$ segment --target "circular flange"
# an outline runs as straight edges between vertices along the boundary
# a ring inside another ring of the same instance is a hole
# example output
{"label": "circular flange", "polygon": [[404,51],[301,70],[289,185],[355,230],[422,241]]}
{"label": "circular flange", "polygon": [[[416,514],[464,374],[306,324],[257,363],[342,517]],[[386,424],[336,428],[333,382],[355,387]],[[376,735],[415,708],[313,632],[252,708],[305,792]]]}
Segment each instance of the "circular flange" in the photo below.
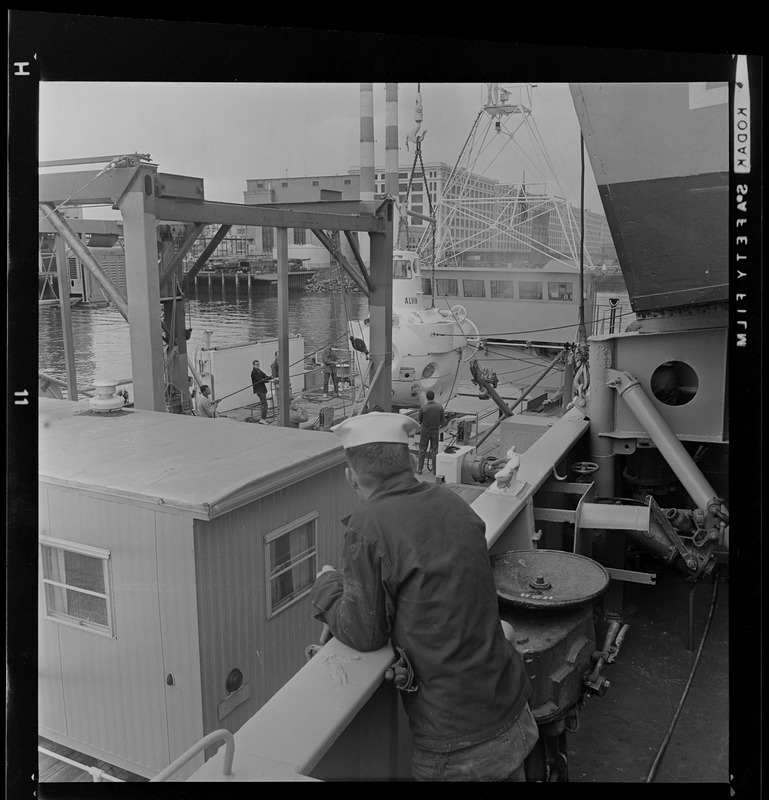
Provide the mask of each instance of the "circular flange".
{"label": "circular flange", "polygon": [[610,578],[608,573],[601,565],[589,558],[572,553],[554,550],[521,550],[503,553],[491,556],[492,571],[498,596],[512,605],[532,609],[551,609],[568,608],[586,603],[600,596],[608,587]]}

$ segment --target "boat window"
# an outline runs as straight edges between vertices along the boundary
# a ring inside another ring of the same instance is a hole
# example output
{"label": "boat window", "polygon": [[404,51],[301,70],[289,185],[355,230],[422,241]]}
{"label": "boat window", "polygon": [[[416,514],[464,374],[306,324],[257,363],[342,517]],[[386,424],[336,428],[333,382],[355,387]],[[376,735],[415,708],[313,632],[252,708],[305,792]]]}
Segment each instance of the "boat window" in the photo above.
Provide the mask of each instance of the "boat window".
{"label": "boat window", "polygon": [[267,614],[268,618],[273,616],[308,594],[315,579],[317,568],[317,511],[311,513],[265,536],[265,560],[267,575]]}
{"label": "boat window", "polygon": [[514,299],[513,282],[511,281],[505,281],[491,280],[490,283],[491,298],[499,298]]}
{"label": "boat window", "polygon": [[548,300],[571,301],[573,297],[572,282],[548,282]]}
{"label": "boat window", "polygon": [[45,601],[45,616],[51,620],[114,636],[109,564],[110,551],[41,536],[40,543]]}
{"label": "boat window", "polygon": [[527,300],[543,300],[542,282],[519,281],[518,286],[519,298]]}
{"label": "boat window", "polygon": [[408,260],[402,260],[398,259],[393,261],[393,279],[409,279],[412,277],[411,266],[411,262]]}
{"label": "boat window", "polygon": [[464,297],[485,297],[485,283],[483,280],[473,279],[463,279],[463,289]]}
{"label": "boat window", "polygon": [[428,278],[422,278],[422,291],[424,295],[431,296],[432,294],[432,281]]}
{"label": "boat window", "polygon": [[458,296],[458,283],[457,279],[436,279],[436,294],[439,296]]}

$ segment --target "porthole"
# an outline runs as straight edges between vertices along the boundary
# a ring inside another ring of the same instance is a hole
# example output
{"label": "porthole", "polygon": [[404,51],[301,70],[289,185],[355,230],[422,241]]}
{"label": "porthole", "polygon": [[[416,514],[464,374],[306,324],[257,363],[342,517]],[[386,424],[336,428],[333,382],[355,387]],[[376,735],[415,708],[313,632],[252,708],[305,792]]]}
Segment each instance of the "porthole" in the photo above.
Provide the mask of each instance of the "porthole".
{"label": "porthole", "polygon": [[693,400],[697,393],[699,386],[698,376],[692,367],[684,362],[672,360],[660,364],[654,371],[651,377],[650,384],[652,393],[657,400],[664,405],[673,406],[685,405]]}
{"label": "porthole", "polygon": [[229,693],[232,693],[241,687],[243,680],[243,674],[239,669],[235,668],[228,674],[226,681],[226,688]]}

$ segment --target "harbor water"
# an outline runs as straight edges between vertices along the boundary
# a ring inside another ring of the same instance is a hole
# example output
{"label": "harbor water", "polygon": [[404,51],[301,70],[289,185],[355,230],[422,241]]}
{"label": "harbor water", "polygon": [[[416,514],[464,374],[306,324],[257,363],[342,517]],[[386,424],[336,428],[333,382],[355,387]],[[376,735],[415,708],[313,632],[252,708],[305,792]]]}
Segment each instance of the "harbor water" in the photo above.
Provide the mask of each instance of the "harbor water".
{"label": "harbor water", "polygon": [[[191,333],[187,343],[187,352],[194,358],[200,349],[207,346],[216,347],[252,343],[276,337],[278,332],[278,306],[276,293],[249,293],[232,287],[222,288],[215,284],[213,288],[203,285],[188,298],[186,324]],[[114,307],[84,307],[75,305],[71,311],[78,388],[90,386],[95,380],[108,379],[119,381],[131,380],[131,365],[129,325]],[[368,316],[368,299],[358,292],[310,292],[297,290],[289,292],[289,333],[304,336],[305,354],[309,358],[328,344],[341,348],[348,348],[347,321]],[[56,305],[40,306],[38,316],[38,372],[66,382],[66,370],[60,308]],[[540,367],[532,362],[529,367],[510,356],[495,360],[491,354],[485,356],[481,350],[476,357],[496,373],[501,380],[526,379],[536,373]],[[613,290],[598,298],[601,314],[605,316],[609,297],[620,297],[623,308],[628,309],[627,293]],[[462,366],[459,380],[470,380],[467,360]],[[620,323],[623,330],[629,318],[625,315]]]}
{"label": "harbor water", "polygon": [[[234,291],[209,293],[207,287],[188,299],[186,327],[192,329],[186,351],[192,356],[209,341],[211,347],[251,343],[276,337],[278,332],[278,305],[276,295],[251,295]],[[71,310],[78,387],[85,387],[100,379],[126,380],[131,378],[130,336],[128,324],[115,308],[87,308],[74,306]],[[358,293],[312,293],[297,291],[289,294],[289,332],[304,336],[307,357],[328,344],[343,348],[347,343],[346,324],[347,318],[360,318],[368,313],[368,298]],[[40,306],[38,318],[39,372],[66,381],[66,371],[60,309],[58,305]]]}

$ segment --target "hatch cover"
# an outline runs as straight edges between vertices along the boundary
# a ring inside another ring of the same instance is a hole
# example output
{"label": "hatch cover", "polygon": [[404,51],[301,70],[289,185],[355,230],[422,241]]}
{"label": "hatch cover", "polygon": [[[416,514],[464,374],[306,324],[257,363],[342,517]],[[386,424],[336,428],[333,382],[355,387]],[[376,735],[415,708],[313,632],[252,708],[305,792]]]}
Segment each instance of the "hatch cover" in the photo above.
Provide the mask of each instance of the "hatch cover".
{"label": "hatch cover", "polygon": [[572,553],[554,550],[518,550],[490,556],[497,596],[515,606],[535,609],[566,608],[583,604],[600,596],[607,588],[610,580],[608,572],[599,564],[591,559]]}

